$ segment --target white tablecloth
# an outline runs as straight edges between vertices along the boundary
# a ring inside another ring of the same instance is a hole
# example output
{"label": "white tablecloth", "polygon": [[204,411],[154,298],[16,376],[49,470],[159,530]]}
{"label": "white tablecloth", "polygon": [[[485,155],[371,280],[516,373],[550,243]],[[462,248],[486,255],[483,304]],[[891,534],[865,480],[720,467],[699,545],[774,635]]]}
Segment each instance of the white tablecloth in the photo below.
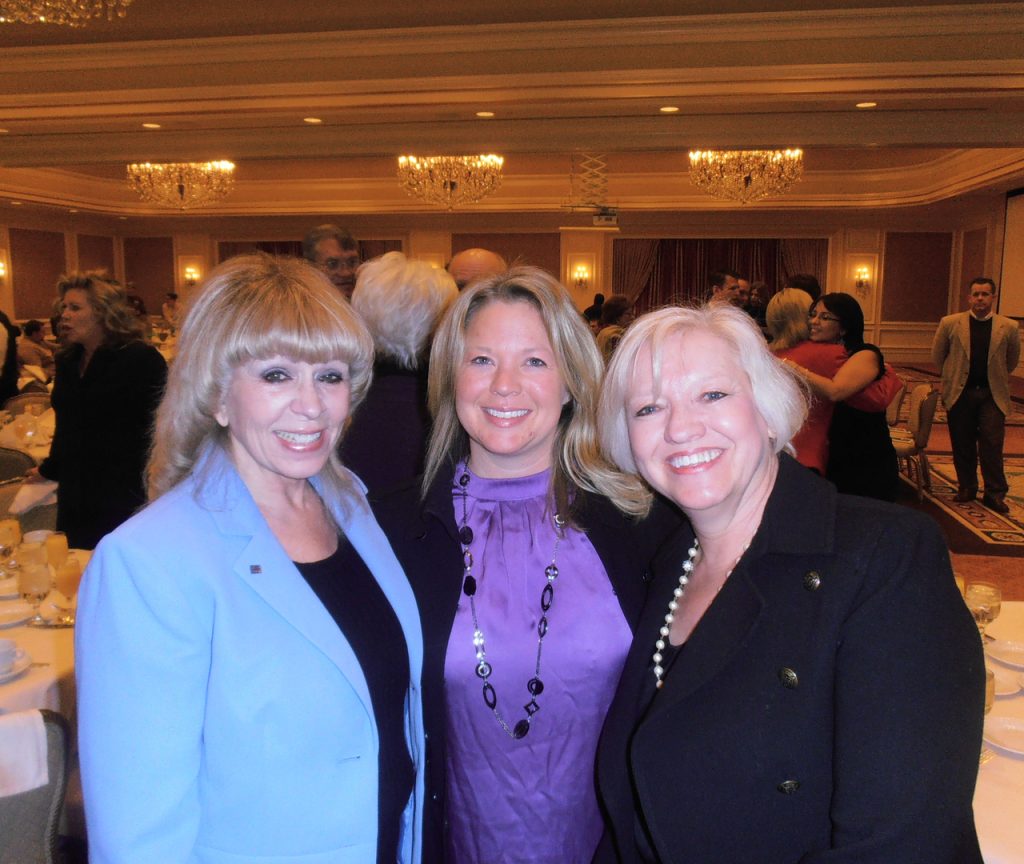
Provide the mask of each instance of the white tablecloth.
{"label": "white tablecloth", "polygon": [[[16,678],[0,685],[0,713],[37,708],[47,708],[60,712],[73,723],[76,715],[73,644],[73,628],[56,629],[19,626],[0,630],[0,638],[12,639],[29,654],[33,662],[41,665],[33,666]],[[50,614],[49,601],[58,599],[57,594],[51,594],[43,604],[44,616]]]}
{"label": "white tablecloth", "polygon": [[[975,819],[985,864],[1021,864],[1024,860],[1024,756],[1014,756],[991,748],[997,755],[980,768],[974,803]],[[1000,617],[988,627],[988,632],[998,639],[1024,643],[1024,601],[1003,603]],[[1018,691],[1015,695],[996,698],[990,717],[1008,717],[1024,719],[1024,692]],[[990,659],[989,664],[1004,671],[1015,671]],[[1024,676],[1024,670],[1016,670],[1017,675]]]}

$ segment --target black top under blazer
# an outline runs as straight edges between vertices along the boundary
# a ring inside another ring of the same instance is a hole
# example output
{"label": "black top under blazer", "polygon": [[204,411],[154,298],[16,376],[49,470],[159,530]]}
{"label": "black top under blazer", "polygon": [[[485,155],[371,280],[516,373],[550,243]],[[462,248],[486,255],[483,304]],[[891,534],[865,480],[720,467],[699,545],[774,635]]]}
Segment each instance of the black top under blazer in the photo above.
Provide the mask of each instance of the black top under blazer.
{"label": "black top under blazer", "polygon": [[[427,804],[424,821],[424,864],[435,864],[444,860],[445,723],[444,670],[446,652],[462,586],[463,564],[452,494],[453,469],[441,473],[428,492],[425,500],[421,500],[419,484],[410,485],[376,500],[371,497],[371,505],[413,587],[418,602],[424,630],[424,663],[423,676],[424,722],[427,740]],[[605,568],[627,623],[633,631],[645,597],[649,574],[648,565],[661,543],[683,520],[676,510],[659,501],[648,518],[640,521],[627,518],[604,497],[584,492],[578,493],[576,521],[592,543]]]}
{"label": "black top under blazer", "polygon": [[611,822],[596,861],[659,861],[665,864],[971,864],[982,861],[971,813],[983,719],[984,665],[978,633],[955,585],[944,540],[934,521],[908,508],[836,493],[833,486],[783,455],[778,476],[753,543],[681,650],[656,698],[650,655],[692,537],[690,528],[681,529],[656,558],[649,596],[598,749],[598,785]]}

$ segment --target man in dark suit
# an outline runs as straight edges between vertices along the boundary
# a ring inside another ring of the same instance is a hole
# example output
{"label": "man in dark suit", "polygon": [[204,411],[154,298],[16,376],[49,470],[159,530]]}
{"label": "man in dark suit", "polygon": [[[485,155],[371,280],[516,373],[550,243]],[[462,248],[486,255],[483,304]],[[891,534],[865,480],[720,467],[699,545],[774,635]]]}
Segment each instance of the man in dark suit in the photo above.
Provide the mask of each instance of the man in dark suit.
{"label": "man in dark suit", "polygon": [[1014,320],[994,313],[997,291],[994,281],[983,276],[970,282],[968,294],[969,311],[944,317],[939,324],[932,347],[932,360],[941,371],[943,400],[948,414],[948,425],[959,489],[954,499],[960,503],[974,500],[978,491],[977,468],[979,460],[984,484],[983,504],[996,512],[1007,514],[1010,510],[1004,501],[1008,488],[1003,465],[1005,419],[1012,410],[1008,380],[1020,358],[1020,332]]}

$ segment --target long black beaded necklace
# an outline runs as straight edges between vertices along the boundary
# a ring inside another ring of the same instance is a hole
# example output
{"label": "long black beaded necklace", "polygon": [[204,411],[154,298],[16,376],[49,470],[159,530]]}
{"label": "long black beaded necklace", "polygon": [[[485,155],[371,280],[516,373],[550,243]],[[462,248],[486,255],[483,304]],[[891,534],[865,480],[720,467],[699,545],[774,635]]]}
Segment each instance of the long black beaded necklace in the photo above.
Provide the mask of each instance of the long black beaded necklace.
{"label": "long black beaded necklace", "polygon": [[492,672],[492,666],[486,659],[485,639],[479,624],[475,603],[477,584],[472,572],[473,558],[470,546],[473,541],[473,531],[468,525],[467,507],[468,487],[471,478],[464,463],[458,470],[458,480],[462,502],[462,520],[459,530],[459,538],[462,549],[464,566],[463,593],[468,597],[474,629],[473,642],[477,662],[475,673],[482,681],[482,694],[485,704],[492,712],[503,730],[511,737],[518,740],[524,738],[530,732],[532,717],[541,709],[536,699],[543,691],[544,685],[540,675],[543,642],[548,630],[547,614],[553,603],[555,581],[559,574],[556,562],[557,552],[563,536],[564,521],[557,513],[552,517],[557,535],[550,563],[545,569],[546,582],[540,596],[541,617],[538,623],[538,643],[534,676],[529,679],[526,686],[531,699],[523,706],[527,716],[510,726],[498,710],[496,690],[488,680]]}

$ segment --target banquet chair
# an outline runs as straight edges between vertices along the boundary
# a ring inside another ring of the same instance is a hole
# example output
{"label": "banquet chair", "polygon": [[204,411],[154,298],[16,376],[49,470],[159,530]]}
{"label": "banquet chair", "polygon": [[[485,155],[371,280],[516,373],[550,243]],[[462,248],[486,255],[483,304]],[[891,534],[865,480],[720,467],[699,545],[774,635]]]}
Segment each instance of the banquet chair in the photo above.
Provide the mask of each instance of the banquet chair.
{"label": "banquet chair", "polygon": [[[0,797],[0,864],[60,864],[57,830],[67,782],[69,733],[67,722],[60,714],[41,708],[46,733],[48,781],[45,785],[22,793]],[[6,746],[0,737],[0,747]]]}
{"label": "banquet chair", "polygon": [[29,404],[40,405],[39,412],[41,413],[51,407],[51,402],[50,395],[46,393],[25,392],[11,397],[4,404],[3,408],[13,414],[17,414],[24,413]]}
{"label": "banquet chair", "polygon": [[923,499],[923,490],[931,491],[930,467],[926,450],[930,435],[939,395],[938,391],[933,389],[929,383],[916,385],[910,395],[908,426],[904,429],[896,428],[891,430],[892,441],[897,457],[904,462],[908,477],[915,480],[919,501]]}
{"label": "banquet chair", "polygon": [[899,389],[889,404],[886,409],[886,416],[887,422],[890,427],[895,427],[899,420],[900,410],[904,401],[907,389],[905,381]]}
{"label": "banquet chair", "polygon": [[28,470],[36,465],[35,460],[26,453],[15,449],[0,447],[0,482],[24,477]]}

